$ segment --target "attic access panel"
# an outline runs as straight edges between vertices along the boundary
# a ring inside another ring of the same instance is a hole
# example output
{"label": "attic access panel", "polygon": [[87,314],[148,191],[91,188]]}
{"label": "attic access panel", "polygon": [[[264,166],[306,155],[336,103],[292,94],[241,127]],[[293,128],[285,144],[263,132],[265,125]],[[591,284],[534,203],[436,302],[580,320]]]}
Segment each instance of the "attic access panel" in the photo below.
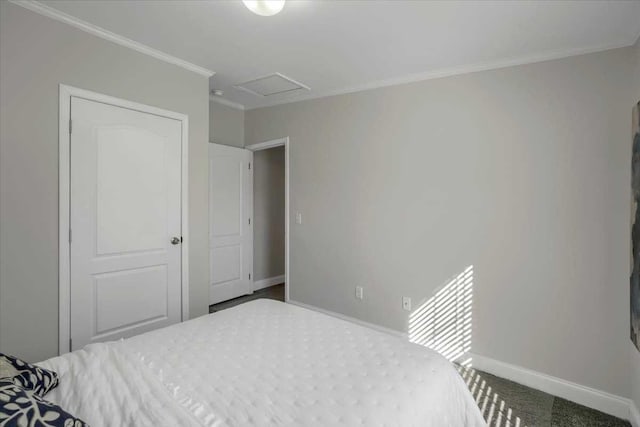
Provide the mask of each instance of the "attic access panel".
{"label": "attic access panel", "polygon": [[307,86],[279,73],[276,73],[269,75],[245,82],[234,86],[235,88],[263,97],[269,96],[301,90],[309,90],[311,89]]}

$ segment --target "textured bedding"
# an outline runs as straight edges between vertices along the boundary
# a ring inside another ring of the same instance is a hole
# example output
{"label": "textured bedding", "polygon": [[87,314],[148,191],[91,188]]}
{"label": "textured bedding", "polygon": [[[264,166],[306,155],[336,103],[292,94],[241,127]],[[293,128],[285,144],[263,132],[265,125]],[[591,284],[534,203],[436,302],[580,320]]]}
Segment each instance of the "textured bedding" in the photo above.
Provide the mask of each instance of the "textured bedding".
{"label": "textured bedding", "polygon": [[401,426],[467,427],[485,426],[478,408],[462,380],[449,362],[434,352],[390,335],[303,308],[275,301],[262,299],[122,341],[90,345],[81,350],[41,362],[40,366],[57,371],[60,377],[60,386],[46,397],[87,422],[93,427],[110,426]]}

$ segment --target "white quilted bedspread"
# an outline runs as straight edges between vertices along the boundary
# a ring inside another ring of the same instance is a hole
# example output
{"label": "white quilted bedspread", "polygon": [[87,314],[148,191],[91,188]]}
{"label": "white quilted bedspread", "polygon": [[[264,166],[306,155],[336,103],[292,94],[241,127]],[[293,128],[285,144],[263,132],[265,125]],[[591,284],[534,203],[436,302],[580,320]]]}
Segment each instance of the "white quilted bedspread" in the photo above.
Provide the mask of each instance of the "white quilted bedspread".
{"label": "white quilted bedspread", "polygon": [[57,371],[60,375],[60,386],[45,396],[95,427],[106,426],[401,426],[466,427],[485,426],[478,408],[462,380],[449,362],[434,352],[392,336],[310,310],[270,300],[257,300],[236,307],[122,341],[88,346],[84,349],[42,362],[41,366]]}

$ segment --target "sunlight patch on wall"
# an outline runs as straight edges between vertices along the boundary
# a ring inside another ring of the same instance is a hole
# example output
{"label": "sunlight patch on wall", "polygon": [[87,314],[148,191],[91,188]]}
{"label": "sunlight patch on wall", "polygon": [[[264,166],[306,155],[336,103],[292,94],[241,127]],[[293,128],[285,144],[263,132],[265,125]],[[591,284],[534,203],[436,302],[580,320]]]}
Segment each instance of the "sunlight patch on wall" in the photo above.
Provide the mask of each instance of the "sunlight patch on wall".
{"label": "sunlight patch on wall", "polygon": [[472,333],[473,266],[471,264],[462,272],[453,278],[443,286],[430,298],[410,314],[408,328],[409,341],[433,349],[451,361],[459,361],[462,366],[470,366],[471,359],[465,357],[471,349]]}

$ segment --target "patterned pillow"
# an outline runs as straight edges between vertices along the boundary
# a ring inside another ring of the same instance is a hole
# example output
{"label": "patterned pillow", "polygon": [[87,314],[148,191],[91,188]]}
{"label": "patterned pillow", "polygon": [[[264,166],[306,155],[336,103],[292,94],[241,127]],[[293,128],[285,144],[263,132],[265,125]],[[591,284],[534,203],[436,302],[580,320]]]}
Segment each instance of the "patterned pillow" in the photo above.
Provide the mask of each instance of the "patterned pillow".
{"label": "patterned pillow", "polygon": [[16,376],[20,375],[20,373],[8,360],[3,357],[0,357],[0,379],[8,378],[12,378]]}
{"label": "patterned pillow", "polygon": [[0,380],[0,426],[5,427],[19,427],[26,426],[49,427],[89,427],[86,423],[68,413],[58,406],[41,398],[37,395],[15,384],[10,380]]}
{"label": "patterned pillow", "polygon": [[58,385],[58,378],[56,373],[30,364],[14,357],[0,353],[0,370],[3,372],[3,376],[12,373],[12,367],[15,372],[11,376],[12,380],[15,384],[33,392],[41,397]]}

